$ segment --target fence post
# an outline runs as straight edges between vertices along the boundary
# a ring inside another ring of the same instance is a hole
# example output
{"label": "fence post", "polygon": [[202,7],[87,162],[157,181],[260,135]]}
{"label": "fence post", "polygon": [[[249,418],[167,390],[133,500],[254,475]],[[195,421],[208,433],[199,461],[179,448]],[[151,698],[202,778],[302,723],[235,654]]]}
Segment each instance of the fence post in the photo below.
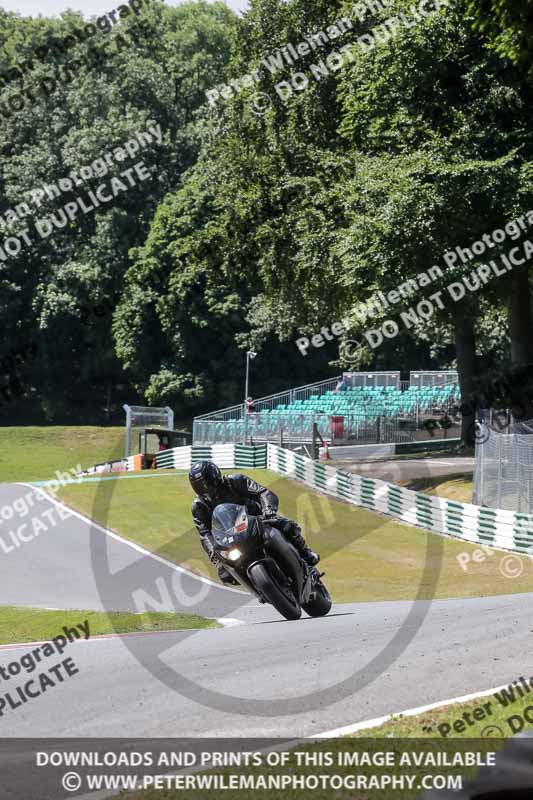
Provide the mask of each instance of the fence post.
{"label": "fence post", "polygon": [[478,444],[480,449],[479,462],[476,457],[476,470],[478,471],[479,489],[477,493],[477,497],[474,501],[481,506],[484,502],[484,488],[485,448],[485,443],[482,435],[481,440]]}
{"label": "fence post", "polygon": [[503,437],[498,435],[498,478],[497,501],[497,508],[501,508],[501,492],[502,470],[502,457],[501,448]]}
{"label": "fence post", "polygon": [[125,449],[125,458],[128,458],[130,454],[131,444],[131,431],[132,419],[131,410],[130,406],[125,404],[123,408],[126,412],[126,426]]}
{"label": "fence post", "polygon": [[316,461],[319,459],[319,440],[323,442],[323,441],[318,429],[318,425],[315,420],[312,424],[312,459]]}
{"label": "fence post", "polygon": [[531,501],[531,460],[522,449],[522,445],[520,443],[520,457],[522,469],[527,481],[526,506],[524,510],[526,513],[531,514],[532,512]]}

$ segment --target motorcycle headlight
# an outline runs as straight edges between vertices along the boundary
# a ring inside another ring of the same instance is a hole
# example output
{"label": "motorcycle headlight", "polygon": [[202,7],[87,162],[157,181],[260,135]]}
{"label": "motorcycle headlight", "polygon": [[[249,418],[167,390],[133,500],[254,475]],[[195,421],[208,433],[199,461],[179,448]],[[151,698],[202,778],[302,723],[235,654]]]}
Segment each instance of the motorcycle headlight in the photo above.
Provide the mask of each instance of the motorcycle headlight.
{"label": "motorcycle headlight", "polygon": [[227,554],[228,559],[232,561],[236,561],[240,558],[242,554],[240,550],[237,548],[232,548]]}

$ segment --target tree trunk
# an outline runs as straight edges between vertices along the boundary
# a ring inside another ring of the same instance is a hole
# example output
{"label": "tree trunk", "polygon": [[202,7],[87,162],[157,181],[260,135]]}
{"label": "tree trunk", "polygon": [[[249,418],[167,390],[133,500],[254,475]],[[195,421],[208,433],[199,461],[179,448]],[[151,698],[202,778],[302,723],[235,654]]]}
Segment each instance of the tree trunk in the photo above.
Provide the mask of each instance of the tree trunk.
{"label": "tree trunk", "polygon": [[[508,310],[508,320],[511,344],[511,360],[513,367],[531,368],[533,364],[533,349],[531,317],[531,308],[528,264],[514,269],[511,275],[511,283]],[[525,385],[518,392],[518,396],[511,408],[514,420],[533,418],[533,402],[530,398],[529,388]],[[526,368],[525,373],[530,371]]]}
{"label": "tree trunk", "polygon": [[474,391],[474,379],[476,371],[476,350],[474,326],[475,320],[475,315],[470,307],[465,304],[457,304],[454,308],[453,316],[456,350],[457,365],[462,404],[461,409],[462,421],[461,436],[462,444],[473,448],[475,441],[475,414]]}
{"label": "tree trunk", "polygon": [[531,322],[531,311],[529,287],[529,275],[527,265],[514,269],[511,275],[511,291],[509,301],[508,315],[511,343],[511,359],[513,364],[518,365],[530,364],[533,360],[533,348]]}
{"label": "tree trunk", "polygon": [[112,383],[110,379],[108,383],[106,402],[106,407],[105,411],[107,420],[109,421],[110,417],[111,398],[112,388]]}

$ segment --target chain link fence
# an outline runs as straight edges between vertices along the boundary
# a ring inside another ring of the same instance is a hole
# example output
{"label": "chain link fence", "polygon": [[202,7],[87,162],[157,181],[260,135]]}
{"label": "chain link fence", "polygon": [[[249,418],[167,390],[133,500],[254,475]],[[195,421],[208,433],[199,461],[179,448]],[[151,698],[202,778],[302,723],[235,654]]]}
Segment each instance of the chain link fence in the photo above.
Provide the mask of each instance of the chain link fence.
{"label": "chain link fence", "polygon": [[473,504],[506,510],[533,513],[533,420],[517,422],[507,422],[505,412],[503,416],[486,413],[481,413],[476,432],[476,455],[473,490]]}

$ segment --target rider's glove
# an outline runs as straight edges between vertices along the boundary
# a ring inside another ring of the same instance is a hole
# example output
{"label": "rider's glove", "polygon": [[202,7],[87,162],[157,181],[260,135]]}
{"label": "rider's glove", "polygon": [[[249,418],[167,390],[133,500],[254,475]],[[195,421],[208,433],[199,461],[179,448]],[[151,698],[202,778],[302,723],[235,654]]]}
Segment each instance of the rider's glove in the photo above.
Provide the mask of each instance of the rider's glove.
{"label": "rider's glove", "polygon": [[273,507],[268,505],[269,506],[266,506],[264,510],[263,515],[265,519],[271,519],[276,517],[277,516],[277,512]]}
{"label": "rider's glove", "polygon": [[284,535],[288,535],[292,532],[294,524],[291,520],[287,519],[283,519],[282,521],[278,521],[278,525],[277,526],[281,531]]}
{"label": "rider's glove", "polygon": [[202,539],[202,545],[208,557],[213,564],[217,566],[219,559],[217,555],[211,539],[209,536],[203,536]]}

